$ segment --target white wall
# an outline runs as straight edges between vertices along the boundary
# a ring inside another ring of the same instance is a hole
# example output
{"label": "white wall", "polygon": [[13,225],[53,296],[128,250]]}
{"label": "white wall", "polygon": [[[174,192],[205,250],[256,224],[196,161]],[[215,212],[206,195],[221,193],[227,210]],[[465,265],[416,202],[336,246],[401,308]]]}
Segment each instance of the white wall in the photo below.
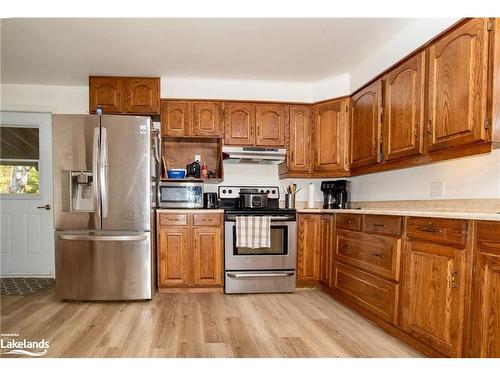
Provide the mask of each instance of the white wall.
{"label": "white wall", "polygon": [[350,75],[347,73],[344,74],[341,74],[331,78],[315,82],[312,84],[312,88],[313,102],[329,99],[342,96],[350,95]]}
{"label": "white wall", "polygon": [[362,61],[351,69],[350,74],[350,86],[351,92],[353,92],[401,59],[461,19],[459,18],[427,18],[421,19],[413,20],[406,26],[380,46]]}
{"label": "white wall", "polygon": [[84,113],[88,113],[88,86],[60,86],[38,85],[10,84],[0,84],[0,90],[1,94],[0,101],[0,107],[2,110],[21,111],[31,111],[61,113],[73,113],[77,114]]}

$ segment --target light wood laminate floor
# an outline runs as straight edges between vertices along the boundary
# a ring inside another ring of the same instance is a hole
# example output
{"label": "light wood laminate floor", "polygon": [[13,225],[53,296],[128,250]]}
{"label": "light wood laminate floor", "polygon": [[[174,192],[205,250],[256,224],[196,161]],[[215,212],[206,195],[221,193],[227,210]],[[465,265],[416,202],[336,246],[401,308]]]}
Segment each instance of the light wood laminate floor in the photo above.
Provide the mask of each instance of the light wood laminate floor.
{"label": "light wood laminate floor", "polygon": [[50,343],[48,357],[420,357],[419,353],[397,339],[389,335],[357,313],[338,303],[323,291],[312,289],[302,289],[293,294],[227,295],[220,293],[189,293],[177,294],[169,293],[157,294],[151,302],[63,302],[56,299],[53,287],[39,294],[30,296],[1,296],[1,312],[0,329],[2,333],[20,333],[19,339],[36,340],[47,339]]}

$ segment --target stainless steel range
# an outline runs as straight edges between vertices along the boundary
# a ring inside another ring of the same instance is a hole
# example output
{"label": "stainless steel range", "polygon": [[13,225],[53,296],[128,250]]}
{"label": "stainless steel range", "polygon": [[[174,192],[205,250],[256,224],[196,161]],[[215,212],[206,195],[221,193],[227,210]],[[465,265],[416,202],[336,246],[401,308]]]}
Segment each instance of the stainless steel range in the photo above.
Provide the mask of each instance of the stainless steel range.
{"label": "stainless steel range", "polygon": [[[220,207],[224,208],[225,232],[225,293],[256,293],[293,292],[295,288],[297,247],[296,238],[296,210],[279,208],[279,188],[275,186],[221,186],[219,189]],[[236,247],[236,216],[271,216],[271,236],[270,247],[260,248]]]}

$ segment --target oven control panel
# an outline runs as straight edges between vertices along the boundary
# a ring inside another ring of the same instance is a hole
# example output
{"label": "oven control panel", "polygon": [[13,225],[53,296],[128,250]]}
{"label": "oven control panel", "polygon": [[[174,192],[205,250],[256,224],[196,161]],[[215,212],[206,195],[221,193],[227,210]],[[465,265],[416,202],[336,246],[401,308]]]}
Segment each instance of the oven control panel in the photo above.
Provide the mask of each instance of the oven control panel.
{"label": "oven control panel", "polygon": [[279,199],[279,187],[275,186],[219,186],[218,189],[219,198],[222,199],[235,198],[239,198],[240,191],[245,192],[264,193],[268,193],[268,199]]}

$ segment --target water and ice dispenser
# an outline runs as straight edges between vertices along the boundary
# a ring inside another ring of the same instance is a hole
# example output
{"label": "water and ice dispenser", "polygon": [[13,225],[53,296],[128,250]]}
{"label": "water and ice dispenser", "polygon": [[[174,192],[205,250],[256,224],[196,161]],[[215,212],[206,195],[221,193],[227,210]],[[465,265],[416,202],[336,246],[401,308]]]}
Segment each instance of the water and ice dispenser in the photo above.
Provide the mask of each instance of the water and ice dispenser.
{"label": "water and ice dispenser", "polygon": [[93,176],[92,171],[63,171],[62,178],[62,189],[63,211],[68,212],[94,212],[94,192],[93,185],[95,182]]}

